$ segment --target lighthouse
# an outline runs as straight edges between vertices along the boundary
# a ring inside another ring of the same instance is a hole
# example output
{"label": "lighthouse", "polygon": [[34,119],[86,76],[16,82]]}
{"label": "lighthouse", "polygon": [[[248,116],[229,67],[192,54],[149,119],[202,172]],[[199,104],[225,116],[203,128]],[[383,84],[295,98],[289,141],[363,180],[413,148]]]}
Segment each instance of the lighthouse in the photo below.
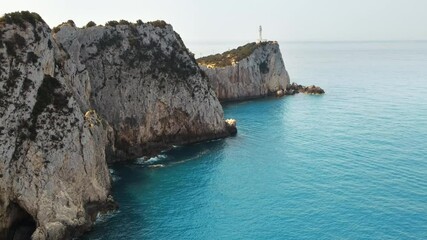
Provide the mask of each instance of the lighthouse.
{"label": "lighthouse", "polygon": [[258,42],[261,43],[263,41],[262,34],[262,27],[260,24],[259,29],[259,38]]}

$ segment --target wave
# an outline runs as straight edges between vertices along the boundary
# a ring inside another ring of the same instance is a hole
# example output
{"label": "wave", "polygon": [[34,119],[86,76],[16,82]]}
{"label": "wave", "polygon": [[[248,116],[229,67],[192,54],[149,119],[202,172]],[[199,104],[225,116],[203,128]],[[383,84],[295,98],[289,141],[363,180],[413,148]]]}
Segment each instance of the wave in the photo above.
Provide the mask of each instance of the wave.
{"label": "wave", "polygon": [[96,217],[96,219],[94,223],[95,225],[98,224],[105,222],[117,215],[119,212],[120,214],[120,210],[115,210],[117,211],[112,211],[105,213],[98,213]]}
{"label": "wave", "polygon": [[149,165],[153,165],[157,163],[165,160],[166,158],[167,160],[167,155],[163,154],[159,154],[159,155],[152,157],[148,159],[146,158],[148,157],[142,157],[135,160],[135,164],[140,165],[145,165],[143,166]]}
{"label": "wave", "polygon": [[109,167],[109,172],[113,182],[116,182],[120,180],[122,178],[120,177],[116,174],[114,169],[110,168]]}

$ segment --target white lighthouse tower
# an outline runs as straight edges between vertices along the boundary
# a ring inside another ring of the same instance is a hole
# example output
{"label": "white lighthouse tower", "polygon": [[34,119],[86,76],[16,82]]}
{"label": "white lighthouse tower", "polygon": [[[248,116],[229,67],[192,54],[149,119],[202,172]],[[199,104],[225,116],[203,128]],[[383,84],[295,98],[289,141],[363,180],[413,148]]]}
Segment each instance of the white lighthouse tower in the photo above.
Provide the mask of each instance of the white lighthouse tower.
{"label": "white lighthouse tower", "polygon": [[262,34],[262,27],[260,24],[259,29],[259,38],[258,43],[261,43],[263,41]]}

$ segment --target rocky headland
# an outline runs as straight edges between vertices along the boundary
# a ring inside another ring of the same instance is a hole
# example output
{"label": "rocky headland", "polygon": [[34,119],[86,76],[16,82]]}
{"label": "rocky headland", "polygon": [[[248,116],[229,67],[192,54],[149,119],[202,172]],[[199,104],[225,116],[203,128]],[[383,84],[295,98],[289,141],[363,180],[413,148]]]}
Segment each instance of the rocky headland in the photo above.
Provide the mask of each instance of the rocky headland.
{"label": "rocky headland", "polygon": [[223,53],[200,58],[197,61],[199,65],[205,72],[220,101],[229,101],[242,100],[261,97],[270,95],[274,95],[279,91],[284,91],[290,82],[280,50],[278,42],[269,42],[249,43],[245,45]]}
{"label": "rocky headland", "polygon": [[322,94],[325,92],[320,87],[312,86],[302,86],[295,83],[290,84],[290,79],[283,60],[278,42],[272,41],[265,41],[267,42],[249,43],[232,50],[223,53],[208,56],[197,59],[198,64],[207,76],[220,101],[235,101],[244,100],[269,96],[278,96],[293,95],[297,93],[318,94]]}
{"label": "rocky headland", "polygon": [[163,149],[173,144],[181,144],[228,136],[222,108],[214,92],[204,77],[193,56],[185,46],[179,35],[173,30],[172,26],[162,21],[130,23],[123,20],[119,22],[112,21],[103,26],[95,26],[84,28],[76,28],[72,22],[67,22],[56,28],[53,37],[66,51],[71,59],[63,66],[72,79],[72,88],[84,111],[94,109],[111,127],[111,142],[109,150],[113,159],[129,159],[142,156],[157,149]]}
{"label": "rocky headland", "polygon": [[181,144],[228,136],[235,131],[235,122],[227,123],[223,118],[223,110],[215,94],[193,56],[170,25],[162,21],[130,23],[126,21],[112,21],[103,26],[92,25],[78,29],[71,20],[52,30],[37,13],[17,12],[0,17],[0,235],[0,239],[61,239],[70,239],[80,235],[91,227],[97,214],[117,207],[110,194],[111,179],[106,160],[134,158],[176,144]]}
{"label": "rocky headland", "polygon": [[115,209],[117,205],[110,194],[111,178],[107,164],[116,161],[126,160],[153,154],[177,144],[183,144],[230,136],[237,133],[236,120],[232,119],[224,120],[223,110],[219,101],[234,101],[273,95],[291,95],[296,93],[321,94],[323,90],[316,86],[305,87],[295,84],[289,85],[289,77],[277,42],[251,43],[230,51],[196,60],[172,26],[162,21],[144,22],[111,21],[102,26],[92,22],[80,29],[71,20],[51,29],[38,14],[24,11],[6,14],[0,20],[0,239],[71,239],[79,236],[89,229],[99,213]]}

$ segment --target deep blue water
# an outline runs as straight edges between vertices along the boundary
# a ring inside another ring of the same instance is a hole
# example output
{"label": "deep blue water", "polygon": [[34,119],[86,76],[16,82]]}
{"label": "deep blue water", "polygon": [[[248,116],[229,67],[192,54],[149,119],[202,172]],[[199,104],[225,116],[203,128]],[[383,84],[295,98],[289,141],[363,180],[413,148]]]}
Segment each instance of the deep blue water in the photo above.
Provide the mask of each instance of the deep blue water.
{"label": "deep blue water", "polygon": [[119,212],[100,221],[86,239],[427,239],[427,42],[367,42],[363,43],[282,43],[281,47],[291,80],[304,84],[319,84],[327,93],[322,96],[299,95],[277,99],[273,98],[229,104],[224,107],[226,118],[237,118],[239,132],[236,137],[188,146],[178,147],[158,157],[164,168],[145,168],[137,164],[119,165],[113,166],[117,180],[114,184],[113,193],[121,207]]}

